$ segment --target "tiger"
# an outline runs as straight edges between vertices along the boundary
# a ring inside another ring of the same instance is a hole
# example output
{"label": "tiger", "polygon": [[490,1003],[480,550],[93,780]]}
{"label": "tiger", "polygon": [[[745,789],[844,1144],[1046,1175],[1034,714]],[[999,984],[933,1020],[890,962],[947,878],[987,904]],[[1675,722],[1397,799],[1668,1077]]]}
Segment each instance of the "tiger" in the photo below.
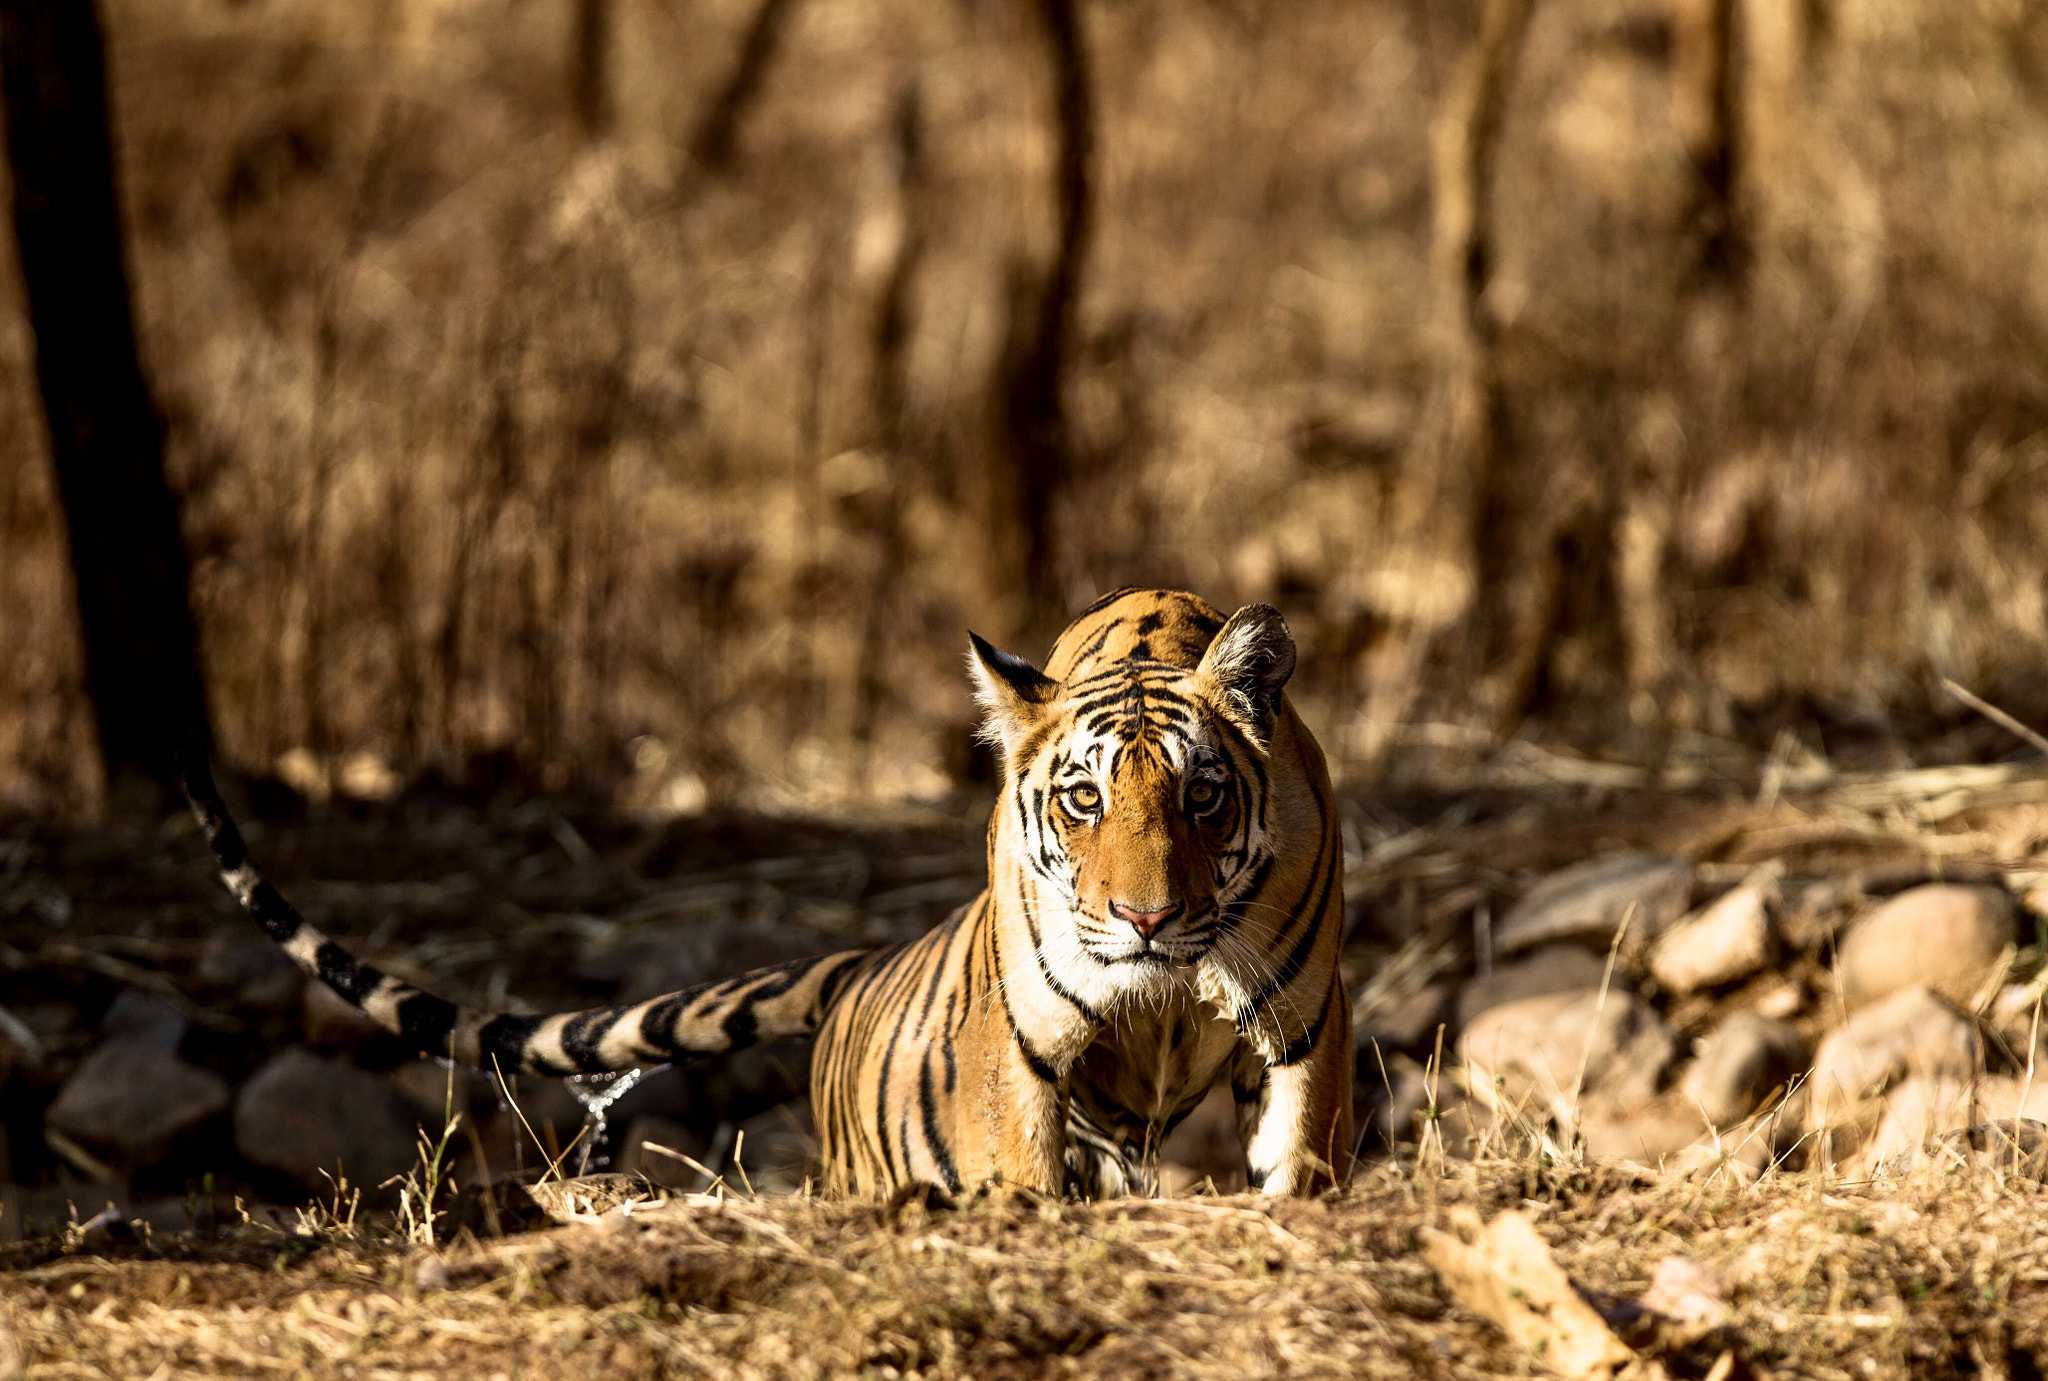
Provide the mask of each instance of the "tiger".
{"label": "tiger", "polygon": [[987,882],[980,895],[917,940],[784,962],[641,1002],[541,1015],[494,1013],[455,1005],[372,967],[309,925],[257,870],[201,756],[185,755],[185,790],[228,890],[298,965],[419,1052],[506,1074],[560,1076],[625,1070],[731,1051],[761,1040],[812,1037],[811,1097],[824,1190],[839,1195],[889,1196],[927,1185],[954,1197],[1000,1184],[1052,1196],[1157,1195],[1160,1141],[1226,1078],[1252,1189],[1269,1196],[1313,1196],[1347,1180],[1352,1152],[1353,1037],[1339,957],[1344,918],[1342,837],[1325,757],[1284,693],[1297,661],[1293,636],[1271,605],[1249,604],[1227,618],[1192,593],[1128,587],[1096,600],[1059,635],[1042,670],[969,632],[968,669],[1001,782],[987,832]]}

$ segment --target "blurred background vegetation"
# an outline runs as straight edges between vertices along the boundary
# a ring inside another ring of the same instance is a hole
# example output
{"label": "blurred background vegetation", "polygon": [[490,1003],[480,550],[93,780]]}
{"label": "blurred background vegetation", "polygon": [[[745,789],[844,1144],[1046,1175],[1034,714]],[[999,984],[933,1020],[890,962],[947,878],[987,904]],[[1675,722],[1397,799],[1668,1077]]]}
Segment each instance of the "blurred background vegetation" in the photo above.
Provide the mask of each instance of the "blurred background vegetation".
{"label": "blurred background vegetation", "polygon": [[[2048,8],[2012,0],[410,0],[106,0],[102,12],[135,313],[181,518],[215,735],[226,759],[314,793],[377,796],[426,775],[676,812],[718,802],[783,809],[941,794],[978,776],[960,667],[967,626],[1036,658],[1065,617],[1108,588],[1142,581],[1281,607],[1304,650],[1294,695],[1351,783],[1471,780],[1503,764],[1583,782],[1667,784],[1998,755],[2009,742],[1940,692],[1947,675],[2038,723],[2048,701]],[[0,281],[0,809],[88,812],[103,793],[18,264]]]}

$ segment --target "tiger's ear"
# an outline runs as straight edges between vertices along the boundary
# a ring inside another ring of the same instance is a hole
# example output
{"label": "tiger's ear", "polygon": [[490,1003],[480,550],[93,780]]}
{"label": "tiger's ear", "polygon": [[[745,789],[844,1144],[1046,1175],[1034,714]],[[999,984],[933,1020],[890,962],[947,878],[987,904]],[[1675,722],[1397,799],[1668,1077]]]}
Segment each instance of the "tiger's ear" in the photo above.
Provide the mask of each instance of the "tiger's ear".
{"label": "tiger's ear", "polygon": [[1007,759],[1038,722],[1044,708],[1058,691],[1058,684],[1023,659],[1001,651],[970,631],[971,652],[968,661],[976,699],[985,714],[979,735]]}
{"label": "tiger's ear", "polygon": [[1229,618],[1211,642],[1197,669],[1197,675],[1207,683],[1221,708],[1246,724],[1262,743],[1270,732],[1282,692],[1296,667],[1296,647],[1282,616],[1270,605],[1259,603],[1245,606]]}

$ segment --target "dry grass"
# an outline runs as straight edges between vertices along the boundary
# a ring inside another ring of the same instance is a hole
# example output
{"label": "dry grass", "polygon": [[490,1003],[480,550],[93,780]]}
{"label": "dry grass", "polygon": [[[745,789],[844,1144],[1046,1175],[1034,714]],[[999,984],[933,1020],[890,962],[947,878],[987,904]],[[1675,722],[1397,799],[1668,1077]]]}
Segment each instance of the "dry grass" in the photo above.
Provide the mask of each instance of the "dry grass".
{"label": "dry grass", "polygon": [[[1728,1352],[1742,1374],[1811,1377],[2031,1376],[2048,1339],[2048,1262],[2041,1186],[1982,1167],[1872,1188],[1785,1176],[1752,1186],[1659,1182],[1601,1168],[1546,1169],[1534,1161],[1368,1169],[1349,1189],[1320,1202],[1270,1204],[1252,1197],[1063,1204],[1001,1194],[960,1208],[690,1196],[632,1214],[500,1240],[464,1239],[438,1253],[332,1233],[293,1237],[249,1224],[214,1241],[176,1239],[80,1253],[54,1241],[19,1245],[0,1283],[0,1307],[29,1377],[301,1374],[339,1376],[828,1376],[1468,1376],[1529,1374],[1536,1359],[1516,1355],[1498,1332],[1450,1303],[1417,1249],[1422,1228],[1443,1226],[1451,1206],[1529,1211],[1570,1278],[1631,1343],[1678,1377],[1703,1376]],[[1683,1325],[1644,1314],[1636,1302],[1670,1255],[1698,1262],[1725,1298],[1726,1318]]]}

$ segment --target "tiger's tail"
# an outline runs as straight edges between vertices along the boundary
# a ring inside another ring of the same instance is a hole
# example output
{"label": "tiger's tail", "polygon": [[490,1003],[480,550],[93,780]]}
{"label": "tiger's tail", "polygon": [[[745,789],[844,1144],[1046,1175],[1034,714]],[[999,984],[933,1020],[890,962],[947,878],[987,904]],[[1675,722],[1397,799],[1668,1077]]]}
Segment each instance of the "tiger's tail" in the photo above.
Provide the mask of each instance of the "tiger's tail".
{"label": "tiger's tail", "polygon": [[187,750],[177,756],[181,786],[216,858],[224,884],[262,928],[306,974],[319,980],[421,1054],[447,1057],[479,1068],[546,1075],[615,1072],[685,1056],[729,1052],[761,1041],[813,1035],[840,991],[880,953],[867,948],[796,960],[632,1004],[540,1015],[495,1014],[450,1003],[366,964],[311,925],[255,867],[200,752]]}

